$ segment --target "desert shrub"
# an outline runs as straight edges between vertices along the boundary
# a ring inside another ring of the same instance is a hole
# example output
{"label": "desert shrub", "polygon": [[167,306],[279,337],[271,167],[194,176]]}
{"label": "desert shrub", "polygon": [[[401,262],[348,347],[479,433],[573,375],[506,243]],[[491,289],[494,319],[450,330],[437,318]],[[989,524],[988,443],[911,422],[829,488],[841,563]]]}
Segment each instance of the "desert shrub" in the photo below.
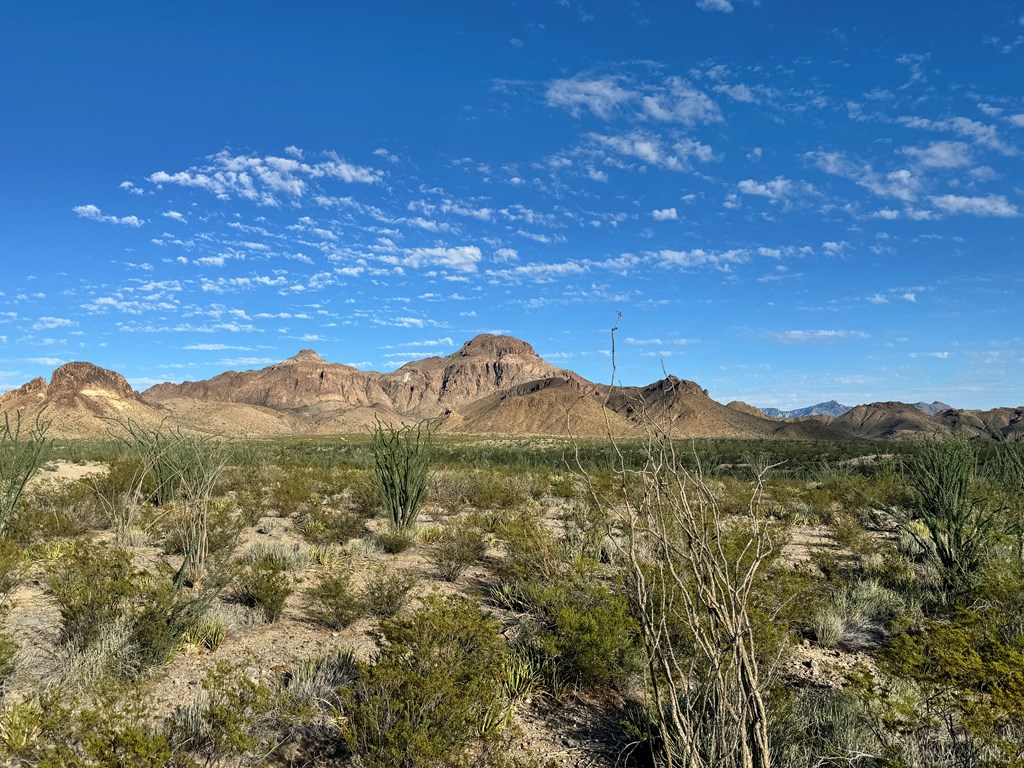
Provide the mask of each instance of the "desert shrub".
{"label": "desert shrub", "polygon": [[385,530],[376,534],[375,539],[383,551],[389,554],[399,554],[412,547],[416,539],[416,533],[415,529],[401,528],[389,525]]}
{"label": "desert shrub", "polygon": [[467,764],[466,747],[475,740],[486,717],[501,693],[499,675],[506,652],[499,625],[467,601],[430,598],[415,614],[382,622],[381,634],[385,644],[372,666],[361,666],[359,676],[346,695],[345,710],[347,718],[342,727],[344,739],[360,763],[368,768],[426,768],[430,766],[457,766]]}
{"label": "desert shrub", "polygon": [[363,535],[366,529],[365,520],[359,515],[351,512],[330,510],[324,507],[317,507],[303,514],[299,519],[297,528],[300,534],[311,544],[323,545],[334,544],[343,545],[352,539]]}
{"label": "desert shrub", "polygon": [[819,643],[828,647],[842,647],[852,649],[860,649],[879,644],[887,636],[891,622],[906,608],[900,596],[873,580],[862,580],[845,586],[835,593],[830,600],[816,611],[812,620],[812,628]]}
{"label": "desert shrub", "polygon": [[53,442],[45,436],[51,424],[38,416],[31,425],[23,424],[22,413],[18,410],[13,419],[9,413],[4,413],[0,426],[0,536],[4,535],[29,481],[45,462]]}
{"label": "desert shrub", "polygon": [[624,684],[639,667],[639,628],[631,615],[624,595],[596,579],[594,573],[581,568],[554,582],[535,582],[528,588],[528,599],[539,620],[530,633],[529,644],[560,677],[563,684],[587,687]]}
{"label": "desert shrub", "polygon": [[179,648],[183,636],[205,611],[217,594],[214,590],[186,592],[173,588],[170,570],[152,573],[135,569],[127,552],[91,542],[76,542],[65,554],[50,565],[48,581],[60,613],[62,626],[62,642],[66,649],[68,673],[85,684],[109,674],[127,678],[139,677],[152,667],[166,662]]}
{"label": "desert shrub", "polygon": [[288,597],[292,594],[293,590],[288,574],[289,562],[288,558],[280,553],[271,552],[251,558],[237,578],[231,592],[233,599],[245,606],[258,609],[269,623],[275,622],[281,617]]}
{"label": "desert shrub", "polygon": [[318,584],[306,590],[305,595],[307,601],[306,614],[309,619],[331,629],[343,629],[365,615],[365,606],[361,596],[352,584],[352,572],[347,570],[340,570],[325,575]]}
{"label": "desert shrub", "polygon": [[388,619],[398,613],[407,601],[408,593],[416,579],[406,572],[394,569],[382,564],[372,571],[366,583],[361,589],[354,587],[352,570],[341,570],[330,573],[323,577],[319,583],[306,591],[307,604],[306,615],[312,620],[332,629],[340,629],[367,615]]}
{"label": "desert shrub", "polygon": [[362,591],[362,600],[367,614],[380,618],[390,618],[397,614],[407,602],[409,592],[416,582],[416,578],[410,573],[401,569],[389,568],[384,562],[373,569]]}
{"label": "desert shrub", "polygon": [[38,765],[47,768],[93,768],[100,766],[115,768],[193,768],[197,765],[186,752],[174,748],[162,730],[146,724],[150,714],[135,695],[125,699],[116,696],[114,691],[107,691],[93,702],[84,703],[67,697],[67,691],[51,691],[6,707],[0,714],[0,745],[22,765]]}
{"label": "desert shrub", "polygon": [[8,525],[6,537],[25,543],[42,539],[78,536],[90,530],[104,527],[106,522],[87,479],[73,482],[49,481],[40,484],[30,493],[23,495]]}
{"label": "desert shrub", "polygon": [[389,516],[392,525],[395,529],[408,530],[414,527],[423,501],[430,470],[433,439],[429,425],[422,423],[418,425],[397,428],[378,422],[372,435],[371,448],[373,459],[373,487],[381,505]]}
{"label": "desert shrub", "polygon": [[175,749],[185,749],[203,758],[207,765],[219,764],[227,758],[238,758],[265,746],[272,736],[273,691],[267,686],[242,673],[239,667],[222,661],[203,678],[201,690],[192,701],[176,708],[166,729],[169,741]]}
{"label": "desert shrub", "polygon": [[464,521],[457,520],[446,523],[437,541],[433,542],[432,557],[442,578],[453,583],[469,566],[483,558],[487,550],[487,543],[482,531]]}
{"label": "desert shrub", "polygon": [[[1024,650],[1020,646],[1006,643],[998,631],[999,615],[988,608],[979,611],[955,610],[945,619],[925,621],[919,630],[902,633],[891,640],[879,655],[880,667],[886,675],[910,684],[917,695],[901,697],[896,686],[875,686],[869,693],[891,713],[887,727],[933,749],[945,747],[946,761],[936,760],[930,764],[952,764],[949,757],[956,754],[956,765],[1017,765],[1024,754]],[[905,757],[897,751],[896,758]]]}
{"label": "desert shrub", "polygon": [[135,572],[130,554],[122,550],[80,540],[63,556],[51,565],[48,582],[58,606],[61,618],[63,641],[82,649],[97,639],[103,628],[111,625],[124,614],[127,602],[135,595]]}
{"label": "desert shrub", "polygon": [[288,466],[279,469],[279,478],[270,486],[264,499],[265,507],[272,510],[281,517],[291,517],[306,511],[317,510],[322,504],[323,498],[318,489],[318,475],[312,468]]}
{"label": "desert shrub", "polygon": [[560,544],[551,532],[544,525],[536,513],[528,510],[519,510],[502,521],[498,530],[498,536],[504,542],[507,553],[497,566],[498,577],[503,581],[514,581],[527,582],[536,578],[551,579],[558,578],[564,567]]}

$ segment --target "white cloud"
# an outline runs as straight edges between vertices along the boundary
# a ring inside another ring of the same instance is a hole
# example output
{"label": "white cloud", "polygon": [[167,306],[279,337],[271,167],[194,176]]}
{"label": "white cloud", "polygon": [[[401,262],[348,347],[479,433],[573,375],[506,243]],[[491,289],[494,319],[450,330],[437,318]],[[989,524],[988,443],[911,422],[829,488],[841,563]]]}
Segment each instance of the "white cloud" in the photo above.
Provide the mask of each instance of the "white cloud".
{"label": "white cloud", "polygon": [[73,323],[70,319],[48,316],[42,316],[32,326],[34,330],[40,330],[71,326]]}
{"label": "white cloud", "polygon": [[969,145],[963,142],[949,141],[930,142],[925,148],[906,147],[901,150],[902,153],[912,158],[922,167],[931,168],[950,169],[968,166],[972,163],[972,159]]}
{"label": "white cloud", "polygon": [[494,254],[495,260],[501,262],[513,261],[518,260],[519,255],[517,250],[513,248],[508,248],[506,247],[497,249]]}
{"label": "white cloud", "polygon": [[573,116],[579,117],[583,109],[587,109],[598,117],[607,120],[621,106],[635,98],[635,94],[621,87],[618,78],[611,77],[597,78],[588,78],[582,75],[578,75],[572,78],[555,80],[549,83],[546,95],[548,105],[568,108]]}
{"label": "white cloud", "polygon": [[723,120],[719,107],[708,95],[681,78],[671,77],[666,80],[664,88],[657,93],[643,97],[642,104],[644,113],[655,120],[666,122],[676,122],[689,126],[719,122]]}
{"label": "white cloud", "polygon": [[677,209],[673,207],[672,208],[658,209],[652,210],[651,214],[654,219],[658,221],[673,221],[678,219]]}
{"label": "white cloud", "polygon": [[914,359],[918,359],[927,358],[945,360],[949,358],[950,353],[947,351],[943,351],[939,352],[911,353],[908,356]]}
{"label": "white cloud", "polygon": [[697,0],[696,5],[701,11],[730,13],[734,11],[734,7],[729,0]]}
{"label": "white cloud", "polygon": [[1017,127],[1024,127],[1024,113],[1021,113],[1010,116],[1007,118],[1011,124]]}
{"label": "white cloud", "polygon": [[80,217],[96,221],[128,226],[138,228],[143,225],[143,221],[134,215],[119,217],[111,215],[104,215],[98,206],[91,204],[75,206],[72,211]]}
{"label": "white cloud", "polygon": [[402,263],[406,266],[418,267],[425,266],[438,266],[468,272],[474,272],[482,256],[479,248],[475,246],[460,246],[449,248],[441,247],[412,249]]}
{"label": "white cloud", "polygon": [[978,216],[1005,217],[1016,217],[1020,215],[1019,209],[1002,195],[990,195],[982,197],[970,197],[948,194],[941,196],[934,196],[929,199],[937,207],[951,214],[966,214]]}
{"label": "white cloud", "polygon": [[795,191],[793,181],[778,175],[775,179],[765,182],[757,182],[752,179],[746,179],[739,182],[737,186],[738,191],[742,194],[765,197],[773,204],[784,200],[792,195]]}
{"label": "white cloud", "polygon": [[187,223],[187,221],[184,216],[184,215],[177,211],[171,210],[161,214],[162,217],[168,218],[177,221],[181,223]]}
{"label": "white cloud", "polygon": [[708,251],[703,249],[696,249],[688,251],[681,251],[662,249],[658,253],[663,265],[687,268],[706,266],[727,270],[734,264],[745,263],[749,261],[749,253],[743,249],[734,249],[721,252]]}
{"label": "white cloud", "polygon": [[309,179],[335,178],[347,183],[379,183],[384,175],[376,169],[350,164],[333,152],[327,152],[321,162],[307,163],[293,157],[234,155],[224,149],[208,158],[207,164],[172,173],[158,171],[147,177],[150,182],[159,185],[170,184],[207,190],[220,199],[243,198],[261,205],[274,206],[279,205],[278,196],[284,194],[296,199],[306,195]]}
{"label": "white cloud", "polygon": [[916,293],[912,291],[907,291],[901,294],[899,298],[904,301],[911,303],[916,303],[917,297]]}
{"label": "white cloud", "polygon": [[769,338],[784,343],[804,343],[831,342],[846,339],[857,338],[861,339],[868,338],[868,334],[861,331],[851,330],[817,329],[813,330],[792,330],[767,334]]}
{"label": "white cloud", "polygon": [[883,294],[876,293],[869,297],[868,297],[867,301],[871,303],[876,305],[887,304],[889,300]]}
{"label": "white cloud", "polygon": [[39,365],[54,366],[58,366],[64,363],[62,359],[54,357],[33,357],[31,358],[27,358],[27,361]]}
{"label": "white cloud", "polygon": [[669,148],[664,146],[660,137],[636,131],[627,134],[616,136],[607,136],[594,133],[590,134],[590,138],[597,143],[622,155],[638,159],[645,163],[680,172],[690,170],[692,158],[707,163],[715,158],[711,147],[693,139],[685,139],[677,142]]}
{"label": "white cloud", "polygon": [[900,123],[908,127],[934,131],[942,131],[951,132],[971,139],[976,144],[1009,156],[1017,155],[1017,150],[1003,141],[999,136],[995,126],[988,125],[960,116],[948,119],[942,120],[933,120],[917,117],[904,117],[899,119]]}

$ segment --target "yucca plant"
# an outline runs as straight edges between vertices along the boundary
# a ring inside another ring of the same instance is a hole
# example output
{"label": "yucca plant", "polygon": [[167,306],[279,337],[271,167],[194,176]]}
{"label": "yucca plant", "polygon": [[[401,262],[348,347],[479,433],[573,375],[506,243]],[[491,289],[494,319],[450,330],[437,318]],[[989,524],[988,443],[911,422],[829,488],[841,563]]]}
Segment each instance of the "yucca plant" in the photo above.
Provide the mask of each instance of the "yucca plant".
{"label": "yucca plant", "polygon": [[409,530],[415,526],[424,496],[430,471],[432,448],[432,432],[428,423],[423,422],[414,426],[395,427],[378,421],[372,435],[371,448],[373,460],[373,472],[372,477],[376,496],[389,515],[392,526],[400,530]]}

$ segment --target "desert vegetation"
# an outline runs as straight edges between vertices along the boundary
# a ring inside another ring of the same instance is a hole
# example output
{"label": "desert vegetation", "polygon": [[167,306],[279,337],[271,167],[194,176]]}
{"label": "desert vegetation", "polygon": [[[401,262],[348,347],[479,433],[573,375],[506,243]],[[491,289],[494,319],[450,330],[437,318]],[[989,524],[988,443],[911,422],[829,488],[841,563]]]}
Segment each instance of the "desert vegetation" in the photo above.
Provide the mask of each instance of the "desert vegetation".
{"label": "desert vegetation", "polygon": [[0,761],[17,766],[237,765],[468,766],[1016,766],[1024,762],[1024,451],[1020,443],[980,445],[962,440],[894,444],[676,440],[654,429],[645,439],[587,441],[438,437],[425,426],[342,437],[227,442],[128,423],[107,441],[49,442],[44,425],[0,433]]}

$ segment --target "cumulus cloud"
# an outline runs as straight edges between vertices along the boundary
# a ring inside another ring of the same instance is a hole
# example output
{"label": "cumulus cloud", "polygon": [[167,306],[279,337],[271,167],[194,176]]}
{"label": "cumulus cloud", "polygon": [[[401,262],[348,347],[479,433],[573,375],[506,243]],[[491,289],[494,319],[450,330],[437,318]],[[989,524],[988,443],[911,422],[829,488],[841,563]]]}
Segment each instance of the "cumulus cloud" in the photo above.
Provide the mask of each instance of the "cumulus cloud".
{"label": "cumulus cloud", "polygon": [[765,182],[757,182],[752,179],[746,179],[739,182],[737,188],[740,193],[748,195],[765,197],[773,204],[783,201],[794,193],[795,189],[793,181],[778,175],[775,179]]}
{"label": "cumulus cloud", "polygon": [[177,211],[172,210],[164,212],[160,216],[182,223],[187,223],[187,221],[183,214]]}
{"label": "cumulus cloud", "polygon": [[859,339],[868,338],[868,334],[861,331],[853,330],[818,329],[812,330],[793,330],[768,333],[768,337],[778,342],[790,344],[825,342],[832,342],[847,339]]}
{"label": "cumulus cloud", "polygon": [[580,75],[571,78],[555,80],[548,84],[546,99],[548,105],[567,108],[573,116],[579,117],[585,109],[605,120],[610,118],[616,109],[634,99],[636,95],[620,86],[619,79],[614,77],[592,78]]}
{"label": "cumulus cloud", "polygon": [[409,252],[403,262],[405,266],[419,267],[424,266],[438,266],[468,272],[475,272],[482,256],[479,248],[475,246],[460,246],[448,248],[443,247],[423,248],[416,248]]}
{"label": "cumulus cloud", "polygon": [[226,149],[209,157],[207,164],[172,173],[158,171],[147,177],[150,182],[159,185],[170,184],[206,190],[222,200],[237,198],[247,199],[261,205],[277,206],[281,195],[299,199],[307,193],[309,180],[327,178],[338,179],[346,183],[379,183],[384,175],[378,170],[349,163],[333,152],[326,153],[320,162],[308,163],[294,157],[243,155],[233,155]]}
{"label": "cumulus cloud", "polygon": [[734,7],[729,0],[697,0],[696,5],[698,9],[708,12],[716,12],[729,13],[733,12]]}
{"label": "cumulus cloud", "polygon": [[64,318],[48,316],[42,316],[32,326],[34,330],[55,329],[53,328],[67,327],[74,324],[71,320]]}
{"label": "cumulus cloud", "polygon": [[693,139],[683,139],[670,146],[665,146],[660,137],[639,131],[634,131],[623,135],[609,136],[593,133],[589,135],[592,141],[623,156],[635,158],[645,163],[675,171],[686,171],[691,169],[693,159],[707,163],[715,158],[711,147]]}
{"label": "cumulus cloud", "polygon": [[103,214],[100,208],[93,204],[75,206],[72,210],[79,217],[91,220],[139,228],[143,225],[143,221],[134,215],[120,217],[112,215],[107,215]]}
{"label": "cumulus cloud", "polygon": [[933,131],[951,132],[969,138],[976,144],[1008,156],[1013,156],[1017,154],[1017,149],[1008,144],[1001,139],[995,126],[989,125],[961,116],[941,120],[934,120],[917,117],[902,117],[898,121],[907,127]]}
{"label": "cumulus cloud", "polygon": [[708,95],[680,77],[670,77],[665,82],[664,87],[659,92],[643,97],[642,102],[643,111],[648,116],[658,121],[675,122],[688,126],[719,122],[723,120],[719,107]]}
{"label": "cumulus cloud", "polygon": [[658,221],[673,221],[678,219],[677,209],[673,207],[669,208],[651,210],[651,216]]}
{"label": "cumulus cloud", "polygon": [[908,147],[901,149],[902,153],[913,159],[921,166],[927,168],[949,169],[964,167],[971,164],[972,159],[969,145],[963,142],[949,141],[940,141],[931,143],[924,148]]}
{"label": "cumulus cloud", "polygon": [[989,195],[981,197],[971,197],[948,194],[940,196],[933,196],[929,199],[937,207],[950,214],[965,214],[978,216],[1010,218],[1020,216],[1019,209],[1002,195]]}
{"label": "cumulus cloud", "polygon": [[735,249],[719,252],[697,249],[686,251],[663,249],[657,252],[663,265],[690,268],[706,266],[727,270],[733,265],[748,262],[751,257],[745,249]]}

